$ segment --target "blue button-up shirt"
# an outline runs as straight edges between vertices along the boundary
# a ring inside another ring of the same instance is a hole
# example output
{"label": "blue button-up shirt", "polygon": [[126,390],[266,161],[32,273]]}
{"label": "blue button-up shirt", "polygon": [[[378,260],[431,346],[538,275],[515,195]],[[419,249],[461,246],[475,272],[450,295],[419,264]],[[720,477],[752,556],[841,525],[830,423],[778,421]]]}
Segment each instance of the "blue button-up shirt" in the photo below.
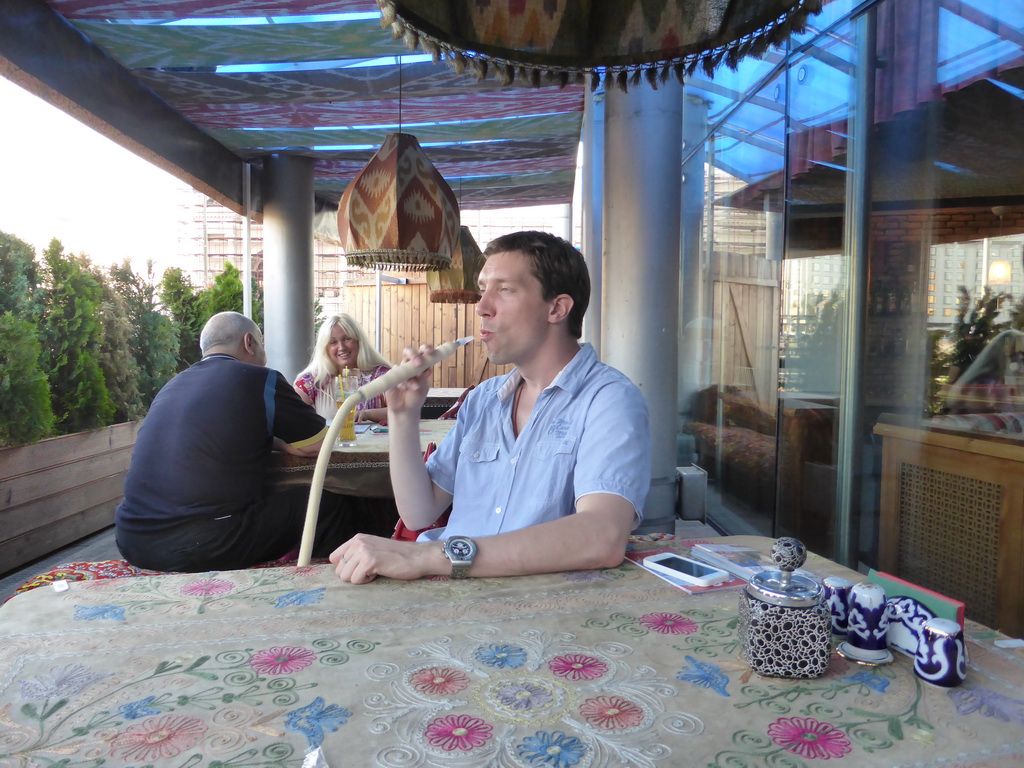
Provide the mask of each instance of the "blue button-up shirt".
{"label": "blue button-up shirt", "polygon": [[578,353],[539,395],[529,420],[517,439],[513,431],[512,414],[515,392],[522,378],[518,371],[488,380],[472,391],[460,408],[456,425],[426,462],[433,483],[453,495],[453,509],[447,527],[426,531],[418,540],[438,540],[454,535],[475,537],[499,534],[574,514],[576,499],[592,493],[611,493],[627,499],[636,509],[635,525],[639,525],[651,475],[649,423],[645,400],[639,389],[620,372],[598,361],[592,346],[584,343]]}

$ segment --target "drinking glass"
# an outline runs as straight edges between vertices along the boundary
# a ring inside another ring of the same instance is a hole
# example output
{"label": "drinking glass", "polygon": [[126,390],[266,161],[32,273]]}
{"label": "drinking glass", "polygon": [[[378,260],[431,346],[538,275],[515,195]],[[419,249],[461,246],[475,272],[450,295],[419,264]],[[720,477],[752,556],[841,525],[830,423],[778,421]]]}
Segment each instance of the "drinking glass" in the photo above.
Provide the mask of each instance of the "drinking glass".
{"label": "drinking glass", "polygon": [[[348,368],[348,374],[335,377],[334,386],[336,403],[339,408],[345,399],[356,391],[359,386],[359,379],[358,370]],[[339,438],[341,446],[346,447],[356,446],[355,419],[357,409],[354,405],[347,415],[341,428]]]}

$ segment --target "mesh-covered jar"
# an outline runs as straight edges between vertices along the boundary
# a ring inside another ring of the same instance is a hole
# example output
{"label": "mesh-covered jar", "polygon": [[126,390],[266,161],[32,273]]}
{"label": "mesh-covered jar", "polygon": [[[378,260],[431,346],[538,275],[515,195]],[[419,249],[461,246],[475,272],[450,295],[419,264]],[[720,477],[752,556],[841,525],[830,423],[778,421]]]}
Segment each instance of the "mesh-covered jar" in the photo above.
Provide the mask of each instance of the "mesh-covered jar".
{"label": "mesh-covered jar", "polygon": [[797,539],[785,537],[776,540],[772,548],[772,558],[780,570],[765,570],[751,578],[739,601],[739,636],[743,656],[754,672],[764,676],[790,678],[817,678],[828,670],[831,653],[831,624],[829,611],[823,603],[823,586],[811,576],[792,572],[804,564],[807,549]]}

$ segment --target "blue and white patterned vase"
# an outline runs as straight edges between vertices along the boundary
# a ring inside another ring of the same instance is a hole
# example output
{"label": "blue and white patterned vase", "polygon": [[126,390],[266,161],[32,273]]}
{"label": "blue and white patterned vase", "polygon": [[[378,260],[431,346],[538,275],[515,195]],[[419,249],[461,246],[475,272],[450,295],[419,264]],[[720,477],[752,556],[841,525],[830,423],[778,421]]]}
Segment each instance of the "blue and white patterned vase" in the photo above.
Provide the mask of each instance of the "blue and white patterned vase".
{"label": "blue and white patterned vase", "polygon": [[841,655],[856,662],[867,664],[885,664],[891,662],[893,658],[887,646],[887,633],[889,622],[886,596],[883,586],[873,583],[859,583],[852,587],[849,594],[849,602],[846,640],[839,645],[838,649]]}
{"label": "blue and white patterned vase", "polygon": [[956,621],[940,618],[934,618],[927,621],[923,626],[916,656],[914,662],[914,671],[921,679],[941,687],[956,687],[966,680],[967,654],[963,630]]}
{"label": "blue and white patterned vase", "polygon": [[830,576],[823,579],[822,583],[824,592],[823,599],[830,613],[832,631],[833,635],[846,636],[848,625],[849,597],[853,583],[847,579],[837,576]]}

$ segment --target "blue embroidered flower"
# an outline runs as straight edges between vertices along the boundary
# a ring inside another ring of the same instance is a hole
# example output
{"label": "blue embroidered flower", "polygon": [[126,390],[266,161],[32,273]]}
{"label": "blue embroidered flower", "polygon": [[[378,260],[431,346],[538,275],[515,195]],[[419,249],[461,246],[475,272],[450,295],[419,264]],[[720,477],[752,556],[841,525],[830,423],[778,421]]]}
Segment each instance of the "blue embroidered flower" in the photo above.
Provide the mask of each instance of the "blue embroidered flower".
{"label": "blue embroidered flower", "polygon": [[1004,722],[1014,721],[1024,724],[1024,701],[1008,697],[990,689],[978,686],[971,688],[960,688],[950,691],[949,695],[961,716],[977,712],[986,717],[991,717]]}
{"label": "blue embroidered flower", "polygon": [[526,662],[526,654],[523,648],[506,644],[497,644],[478,648],[474,654],[477,660],[488,666],[498,668],[508,668],[512,669],[521,667]]}
{"label": "blue embroidered flower", "polygon": [[307,738],[310,748],[320,747],[326,731],[334,732],[353,715],[348,709],[332,704],[325,707],[323,698],[318,696],[313,702],[306,706],[289,712],[285,724],[287,729],[303,733]]}
{"label": "blue embroidered flower", "polygon": [[126,719],[132,720],[154,715],[160,714],[161,710],[154,707],[149,706],[155,699],[154,695],[149,697],[132,702],[121,706],[118,710]]}
{"label": "blue embroidered flower", "polygon": [[496,692],[496,697],[501,704],[513,710],[530,710],[536,707],[542,707],[552,701],[552,695],[550,691],[533,683],[511,683],[500,686]]}
{"label": "blue embroidered flower", "polygon": [[90,621],[100,619],[109,619],[119,621],[124,621],[124,608],[113,604],[105,604],[94,606],[75,606],[74,620],[85,621]]}
{"label": "blue embroidered flower", "polygon": [[70,698],[96,682],[110,676],[109,674],[99,674],[80,664],[75,664],[62,667],[52,667],[48,675],[40,675],[32,680],[20,681],[22,698],[29,701],[53,698]]}
{"label": "blue embroidered flower", "polygon": [[851,682],[864,685],[880,693],[884,692],[890,682],[886,679],[867,671],[862,671],[854,675],[844,678]]}
{"label": "blue embroidered flower", "polygon": [[557,768],[567,768],[577,765],[586,753],[587,747],[579,738],[568,736],[561,731],[549,732],[537,731],[534,736],[526,737],[523,742],[517,745],[517,752],[520,757],[529,761],[531,765],[540,765],[553,766]]}
{"label": "blue embroidered flower", "polygon": [[278,598],[274,607],[279,609],[284,607],[313,605],[318,603],[322,600],[325,589],[322,587],[317,589],[294,591],[286,594]]}
{"label": "blue embroidered flower", "polygon": [[724,697],[731,695],[726,691],[726,686],[729,680],[728,676],[719,670],[716,665],[698,660],[691,656],[685,656],[688,666],[683,668],[677,676],[677,679],[688,682],[697,686],[709,689]]}

